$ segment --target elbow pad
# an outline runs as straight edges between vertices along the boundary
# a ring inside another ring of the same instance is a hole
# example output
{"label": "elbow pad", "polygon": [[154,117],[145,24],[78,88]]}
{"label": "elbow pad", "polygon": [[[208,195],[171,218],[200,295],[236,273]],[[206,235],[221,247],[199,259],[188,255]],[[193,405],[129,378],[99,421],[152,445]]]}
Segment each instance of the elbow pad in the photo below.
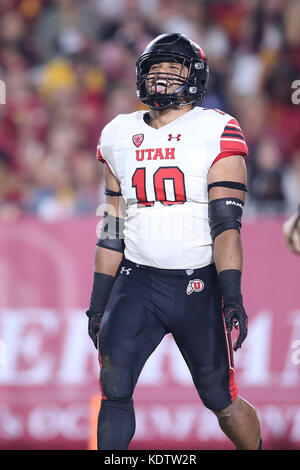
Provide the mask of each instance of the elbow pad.
{"label": "elbow pad", "polygon": [[208,205],[208,213],[211,236],[213,240],[220,234],[225,231],[230,229],[234,229],[240,232],[241,225],[242,225],[241,221],[243,212],[243,201],[237,198],[221,198],[210,201]]}
{"label": "elbow pad", "polygon": [[103,217],[101,229],[99,237],[96,245],[102,247],[115,251],[122,252],[123,254],[125,248],[124,239],[124,219],[112,216],[106,212],[105,212]]}

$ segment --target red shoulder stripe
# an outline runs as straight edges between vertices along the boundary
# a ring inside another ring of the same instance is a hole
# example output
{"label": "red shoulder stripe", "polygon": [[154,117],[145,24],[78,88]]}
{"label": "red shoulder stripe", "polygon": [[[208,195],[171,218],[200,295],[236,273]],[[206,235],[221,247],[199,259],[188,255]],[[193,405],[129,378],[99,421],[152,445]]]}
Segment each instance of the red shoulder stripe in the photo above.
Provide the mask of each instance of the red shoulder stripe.
{"label": "red shoulder stripe", "polygon": [[232,151],[232,154],[243,154],[247,155],[248,153],[248,148],[246,143],[245,140],[237,138],[231,137],[224,137],[226,138],[222,138],[220,143],[221,145],[221,152],[228,151]]}
{"label": "red shoulder stripe", "polygon": [[240,126],[236,119],[232,118],[225,126],[220,138],[220,154],[216,158],[213,163],[213,164],[218,160],[227,156],[234,155],[241,155],[246,156],[248,153],[248,149],[244,135]]}
{"label": "red shoulder stripe", "polygon": [[234,119],[232,119],[225,125],[230,125],[238,127],[240,130],[240,125],[237,120],[233,118]]}

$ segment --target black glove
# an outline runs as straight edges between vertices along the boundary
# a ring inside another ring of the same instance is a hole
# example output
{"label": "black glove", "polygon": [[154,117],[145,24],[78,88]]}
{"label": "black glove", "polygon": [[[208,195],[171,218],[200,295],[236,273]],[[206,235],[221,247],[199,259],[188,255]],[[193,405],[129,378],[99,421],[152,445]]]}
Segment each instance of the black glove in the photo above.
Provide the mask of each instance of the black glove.
{"label": "black glove", "polygon": [[240,348],[244,340],[246,339],[248,331],[248,319],[243,305],[242,298],[239,298],[235,304],[225,306],[225,300],[224,303],[224,318],[227,331],[231,333],[233,326],[239,330],[237,341],[233,344],[233,350],[235,351]]}
{"label": "black glove", "polygon": [[96,348],[97,350],[98,348],[98,339],[99,331],[103,315],[103,313],[97,313],[90,310],[89,309],[86,313],[89,319],[88,324],[88,333],[94,344]]}
{"label": "black glove", "polygon": [[88,332],[97,350],[97,342],[98,338],[99,330],[104,312],[115,278],[113,276],[101,273],[95,272],[90,304],[89,309],[85,312],[89,319],[88,326]]}
{"label": "black glove", "polygon": [[237,340],[233,346],[234,351],[240,348],[248,333],[248,319],[243,304],[243,298],[241,292],[241,276],[242,274],[240,270],[233,269],[230,269],[219,272],[219,278],[221,289],[223,296],[223,311],[226,328],[228,332],[232,331],[233,326],[240,331],[239,332]]}

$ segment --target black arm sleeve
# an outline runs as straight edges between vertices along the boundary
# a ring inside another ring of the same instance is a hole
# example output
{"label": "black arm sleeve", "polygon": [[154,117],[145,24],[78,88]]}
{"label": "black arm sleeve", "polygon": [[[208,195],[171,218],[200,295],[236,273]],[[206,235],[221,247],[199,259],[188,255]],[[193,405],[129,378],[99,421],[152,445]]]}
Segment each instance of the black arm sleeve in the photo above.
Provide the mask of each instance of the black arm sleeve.
{"label": "black arm sleeve", "polygon": [[234,229],[240,232],[242,215],[243,213],[243,201],[237,198],[221,198],[210,201],[208,205],[208,211],[209,221],[211,233],[213,240],[220,234],[225,231],[230,229]]}

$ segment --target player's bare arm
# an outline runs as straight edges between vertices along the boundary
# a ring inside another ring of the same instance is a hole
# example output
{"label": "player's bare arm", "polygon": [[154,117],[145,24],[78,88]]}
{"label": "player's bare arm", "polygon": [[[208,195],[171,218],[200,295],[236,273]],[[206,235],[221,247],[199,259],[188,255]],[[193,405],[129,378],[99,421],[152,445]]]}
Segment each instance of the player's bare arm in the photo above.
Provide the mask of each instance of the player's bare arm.
{"label": "player's bare arm", "polygon": [[[233,229],[229,229],[219,234],[214,241],[214,258],[218,272],[228,269],[237,269],[242,270],[242,246],[239,232]],[[247,180],[246,168],[244,158],[240,156],[233,155],[233,156],[221,159],[212,166],[208,175],[208,185],[222,181],[231,181],[240,183],[246,186]],[[245,191],[228,187],[214,186],[209,191],[209,197],[210,201],[223,198],[232,198],[241,200],[244,204],[245,200]]]}
{"label": "player's bare arm", "polygon": [[[106,191],[106,193],[111,192],[114,196],[106,194],[105,197],[105,213],[113,218],[124,219],[124,205],[122,202],[122,196],[116,196],[121,193],[120,183],[106,165],[103,165],[103,173]],[[113,276],[115,276],[124,253],[96,245],[95,254],[95,272],[102,273]]]}
{"label": "player's bare arm", "polygon": [[[104,215],[101,229],[95,252],[95,267],[93,287],[91,297],[90,307],[86,313],[89,319],[88,330],[90,336],[96,348],[97,346],[98,336],[105,307],[109,297],[114,281],[117,270],[123,257],[123,246],[122,229],[124,216],[121,192],[120,183],[105,164],[104,169],[105,195],[106,193]],[[110,233],[111,238],[106,238],[107,232],[105,229]]]}
{"label": "player's bare arm", "polygon": [[242,245],[240,235],[240,230],[242,214],[242,207],[245,201],[246,183],[247,179],[245,162],[242,156],[233,155],[218,161],[211,167],[208,176],[209,198],[209,212],[211,231],[213,242],[213,251],[214,259],[220,282],[224,303],[224,315],[227,331],[231,332],[233,325],[239,328],[239,336],[233,350],[240,348],[247,335],[247,316],[244,309],[241,291],[241,280],[243,259],[242,252]]}

